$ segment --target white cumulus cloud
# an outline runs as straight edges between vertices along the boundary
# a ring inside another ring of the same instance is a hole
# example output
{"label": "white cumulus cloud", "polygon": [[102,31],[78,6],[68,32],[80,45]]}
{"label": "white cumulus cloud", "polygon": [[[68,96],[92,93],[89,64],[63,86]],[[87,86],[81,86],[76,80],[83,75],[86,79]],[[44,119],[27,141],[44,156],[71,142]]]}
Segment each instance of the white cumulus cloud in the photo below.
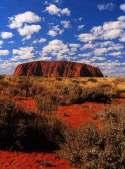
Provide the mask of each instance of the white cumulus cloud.
{"label": "white cumulus cloud", "polygon": [[124,12],[125,12],[125,3],[120,5],[120,9]]}
{"label": "white cumulus cloud", "polygon": [[44,47],[43,46],[42,53],[42,59],[45,60],[53,60],[51,59],[60,60],[70,60],[72,57],[72,60],[76,58],[75,57],[77,53],[77,52],[80,48],[80,44],[76,43],[65,43],[61,40],[55,39],[51,41]]}
{"label": "white cumulus cloud", "polygon": [[68,16],[72,13],[71,12],[68,8],[60,8],[58,7],[54,4],[50,4],[50,5],[46,7],[46,10],[49,14],[54,15],[59,15],[57,16],[64,15]]}
{"label": "white cumulus cloud", "polygon": [[9,55],[9,50],[0,50],[0,56],[4,56]]}
{"label": "white cumulus cloud", "polygon": [[97,7],[100,11],[108,10],[111,11],[114,9],[115,5],[115,4],[111,2],[111,3],[102,4],[98,4]]}
{"label": "white cumulus cloud", "polygon": [[48,36],[49,35],[53,37],[58,36],[56,35],[61,35],[64,31],[65,30],[61,29],[59,25],[55,25],[57,26],[53,26],[52,29],[51,28],[48,32]]}
{"label": "white cumulus cloud", "polygon": [[32,59],[34,56],[34,47],[22,47],[18,49],[13,49],[12,54],[13,52],[13,56],[14,56],[12,60],[15,61],[24,60],[28,59]]}
{"label": "white cumulus cloud", "polygon": [[70,16],[71,12],[68,8],[65,8],[60,11],[62,15],[65,15]]}
{"label": "white cumulus cloud", "polygon": [[37,39],[33,41],[34,44],[41,43],[43,43],[47,41],[47,39],[45,38],[39,38],[41,39]]}
{"label": "white cumulus cloud", "polygon": [[22,36],[26,38],[24,39],[30,39],[33,34],[36,33],[37,33],[41,30],[41,26],[37,24],[35,24],[41,21],[41,17],[36,14],[35,13],[30,11],[26,11],[26,12],[19,14],[9,18],[9,23],[10,21],[9,27],[12,29],[16,29],[19,33]]}
{"label": "white cumulus cloud", "polygon": [[4,40],[0,40],[0,46],[2,46],[4,42],[2,41]]}
{"label": "white cumulus cloud", "polygon": [[9,27],[12,29],[16,29],[21,27],[25,25],[23,24],[28,24],[26,23],[31,24],[36,23],[41,21],[41,17],[34,13],[35,12],[30,11],[26,11],[26,12],[18,14],[14,16],[9,18],[9,23],[10,21]]}
{"label": "white cumulus cloud", "polygon": [[49,14],[54,15],[58,15],[60,12],[60,8],[59,8],[55,5],[54,4],[50,4],[50,5],[46,7],[46,12],[47,10]]}
{"label": "white cumulus cloud", "polygon": [[69,50],[68,45],[63,43],[63,41],[56,39],[51,41],[50,41],[47,46],[45,46],[42,50],[42,57],[45,58],[51,58],[51,60],[54,56],[56,60],[66,59],[68,56]]}
{"label": "white cumulus cloud", "polygon": [[97,56],[104,55],[107,51],[107,49],[105,48],[96,48],[94,51],[95,56]]}
{"label": "white cumulus cloud", "polygon": [[122,38],[123,38],[123,37],[125,30],[125,21],[123,17],[119,17],[117,21],[112,21],[106,22],[102,25],[98,26],[94,26],[90,31],[89,33],[82,33],[78,35],[78,39],[83,42],[88,42],[88,41],[90,42],[98,40],[109,40],[118,39],[118,40]]}
{"label": "white cumulus cloud", "polygon": [[61,22],[62,26],[67,29],[71,27],[71,22],[68,20],[64,20],[62,21]]}
{"label": "white cumulus cloud", "polygon": [[85,26],[86,25],[78,25],[78,31],[82,30]]}
{"label": "white cumulus cloud", "polygon": [[4,39],[9,39],[13,37],[13,34],[10,32],[2,32],[1,34],[1,38]]}
{"label": "white cumulus cloud", "polygon": [[80,34],[78,37],[81,42],[86,42],[95,40],[95,36],[94,38],[93,34],[89,33],[82,33],[84,34]]}
{"label": "white cumulus cloud", "polygon": [[26,39],[30,39],[31,37],[34,33],[38,33],[41,29],[41,26],[39,25],[26,25],[23,27],[18,29],[18,31],[21,36],[26,37]]}

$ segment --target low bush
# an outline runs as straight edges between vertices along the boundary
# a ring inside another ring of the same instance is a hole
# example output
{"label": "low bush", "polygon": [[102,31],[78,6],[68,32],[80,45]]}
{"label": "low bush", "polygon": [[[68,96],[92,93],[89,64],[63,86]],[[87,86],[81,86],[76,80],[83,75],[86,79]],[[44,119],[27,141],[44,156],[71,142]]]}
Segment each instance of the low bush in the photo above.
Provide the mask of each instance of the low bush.
{"label": "low bush", "polygon": [[87,93],[86,96],[86,100],[100,102],[107,103],[111,103],[113,97],[114,98],[116,94],[116,92],[113,86],[108,84],[100,84],[95,87],[86,89],[85,93],[86,92]]}
{"label": "low bush", "polygon": [[96,148],[100,141],[100,135],[96,127],[91,125],[87,127],[84,126],[77,129],[69,129],[69,131],[65,133],[66,138],[66,142],[63,146],[62,144],[62,150],[59,152],[60,156],[71,161],[72,164],[76,167],[77,167],[81,169],[87,169],[87,165],[89,161],[89,163],[91,162],[93,166],[96,161],[97,155],[98,153]]}
{"label": "low bush", "polygon": [[81,97],[82,89],[78,84],[74,84],[73,83],[66,85],[62,86],[62,87],[58,93],[59,99],[59,103],[62,105],[66,105],[76,103],[80,103],[82,98]]}
{"label": "low bush", "polygon": [[53,117],[43,116],[30,112],[25,112],[25,111],[18,108],[17,108],[13,102],[9,100],[8,101],[2,100],[0,100],[0,149],[7,149],[14,150],[12,149],[19,150],[54,150],[59,148],[60,143],[64,142],[64,132],[65,128],[63,124],[57,119]]}
{"label": "low bush", "polygon": [[125,167],[125,117],[124,112],[125,114],[125,108],[120,112],[119,113],[119,108],[114,109],[111,108],[107,110],[109,111],[104,112],[103,121],[105,124],[102,130],[93,125],[83,126],[78,129],[71,129],[65,134],[66,136],[66,142],[62,147],[62,151],[60,151],[60,155],[67,159],[71,161],[73,165],[81,169],[124,169]]}

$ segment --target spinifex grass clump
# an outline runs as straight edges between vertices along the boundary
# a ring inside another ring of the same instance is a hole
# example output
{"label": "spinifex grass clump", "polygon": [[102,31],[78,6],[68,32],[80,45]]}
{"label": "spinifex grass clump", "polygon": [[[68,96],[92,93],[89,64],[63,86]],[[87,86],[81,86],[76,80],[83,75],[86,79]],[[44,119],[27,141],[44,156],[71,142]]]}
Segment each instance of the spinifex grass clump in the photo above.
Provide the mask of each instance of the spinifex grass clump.
{"label": "spinifex grass clump", "polygon": [[37,106],[40,113],[41,114],[45,114],[49,116],[53,115],[51,116],[53,116],[55,111],[56,111],[59,104],[59,101],[58,101],[56,96],[48,95],[46,95],[42,97],[39,95],[36,97]]}
{"label": "spinifex grass clump", "polygon": [[64,132],[65,128],[63,124],[55,117],[50,117],[43,115],[36,114],[32,112],[27,112],[21,109],[17,108],[15,104],[12,101],[8,100],[0,100],[0,149],[7,149],[14,150],[12,149],[21,150],[54,150],[59,148],[60,143],[64,142]]}
{"label": "spinifex grass clump", "polygon": [[89,88],[85,90],[86,94],[86,96],[85,100],[100,102],[105,103],[111,103],[112,98],[116,95],[116,92],[112,85],[102,85],[101,84],[97,85],[97,86],[93,88]]}

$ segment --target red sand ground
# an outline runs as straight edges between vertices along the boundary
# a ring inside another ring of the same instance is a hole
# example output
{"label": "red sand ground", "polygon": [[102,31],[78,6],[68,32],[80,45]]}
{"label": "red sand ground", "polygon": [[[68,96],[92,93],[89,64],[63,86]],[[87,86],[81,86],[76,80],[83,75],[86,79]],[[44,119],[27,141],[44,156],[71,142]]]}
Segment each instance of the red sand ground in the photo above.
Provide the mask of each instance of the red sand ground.
{"label": "red sand ground", "polygon": [[50,153],[28,153],[16,152],[0,151],[0,169],[73,169],[66,160],[62,160],[53,153],[54,154]]}
{"label": "red sand ground", "polygon": [[[57,111],[57,117],[64,121],[64,123],[65,123],[71,127],[76,127],[74,128],[81,126],[79,125],[85,124],[91,122],[95,122],[94,118],[97,112],[99,112],[104,109],[104,104],[92,102],[88,102],[81,104],[77,104],[65,106],[60,106]],[[18,106],[25,109],[26,110],[34,112],[37,111],[37,106],[35,102],[32,98],[26,98],[28,99],[21,97],[14,98],[16,99],[15,100],[17,105]]]}
{"label": "red sand ground", "polygon": [[[65,106],[59,106],[58,110],[57,111],[57,117],[64,121],[65,123],[71,127],[78,127],[83,124],[90,123],[92,122],[99,125],[98,121],[95,119],[96,113],[103,111],[106,105],[103,103],[90,102],[86,102],[81,104],[76,104]],[[15,100],[18,106],[24,108],[26,108],[24,109],[30,111],[34,112],[37,111],[37,106],[35,102],[32,98],[25,98],[17,97],[19,98],[15,98]],[[125,105],[125,98],[121,98],[123,99],[117,99],[113,100],[112,104],[116,105],[123,104]]]}
{"label": "red sand ground", "polygon": [[[0,151],[0,169],[73,169],[69,163],[65,160],[60,159],[53,153],[27,153],[2,151]],[[95,103],[87,102],[87,103],[71,105],[69,106],[60,106],[58,110],[57,116],[63,120],[66,124],[72,127],[77,127],[81,125],[89,122],[93,122],[97,124],[97,125],[101,125],[95,118],[96,113],[99,112],[104,109],[104,104]],[[26,99],[24,98],[15,98],[17,105],[31,111],[36,111],[36,105],[35,101],[31,98]],[[119,99],[114,101],[113,100],[113,104],[125,104],[125,99]]]}
{"label": "red sand ground", "polygon": [[100,104],[87,102],[86,103],[80,104],[76,104],[68,106],[59,107],[58,112],[58,117],[62,119],[63,119],[64,122],[68,125],[72,127],[78,127],[83,124],[89,123],[93,122],[91,123],[98,123],[95,120],[95,116],[97,112],[99,112],[104,109],[104,105],[102,104]]}
{"label": "red sand ground", "polygon": [[29,97],[30,98],[20,97],[15,97],[14,100],[16,102],[17,106],[18,106],[25,109],[26,110],[31,111],[32,112],[37,111],[37,107],[36,103],[33,99]]}

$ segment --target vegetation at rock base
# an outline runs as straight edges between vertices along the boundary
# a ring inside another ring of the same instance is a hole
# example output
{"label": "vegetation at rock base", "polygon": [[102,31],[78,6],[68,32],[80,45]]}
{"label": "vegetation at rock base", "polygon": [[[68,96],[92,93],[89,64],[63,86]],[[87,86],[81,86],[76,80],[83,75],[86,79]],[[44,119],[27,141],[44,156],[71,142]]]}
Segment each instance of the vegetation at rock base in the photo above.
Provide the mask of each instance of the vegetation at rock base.
{"label": "vegetation at rock base", "polygon": [[[46,99],[55,104],[56,105],[66,105],[88,101],[92,101],[109,103],[111,102],[113,98],[121,96],[123,91],[125,91],[124,85],[125,83],[123,79],[123,82],[122,82],[116,78],[112,79],[104,78],[70,78],[72,79],[64,78],[53,78],[47,79],[49,78],[28,77],[24,77],[20,76],[22,77],[5,77],[1,79],[0,80],[0,95],[2,95],[10,97],[29,97],[36,98],[37,101]],[[39,104],[41,102],[38,102],[38,106]]]}

